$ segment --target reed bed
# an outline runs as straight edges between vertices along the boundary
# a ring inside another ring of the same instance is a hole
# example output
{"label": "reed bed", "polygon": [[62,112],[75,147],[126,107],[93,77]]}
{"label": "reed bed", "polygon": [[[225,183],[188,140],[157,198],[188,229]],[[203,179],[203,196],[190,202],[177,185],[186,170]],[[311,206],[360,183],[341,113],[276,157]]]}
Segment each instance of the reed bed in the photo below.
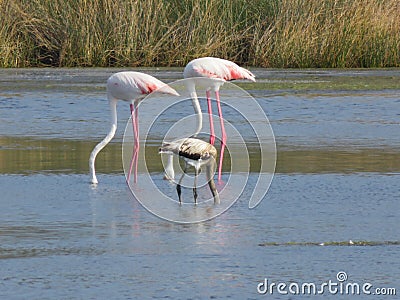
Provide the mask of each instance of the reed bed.
{"label": "reed bed", "polygon": [[165,0],[0,0],[0,67],[30,67],[41,66],[86,67],[183,66],[191,59],[202,56],[217,56],[232,60],[240,64],[261,67],[325,67],[400,67],[400,4],[398,0],[250,0],[191,0],[187,1]]}

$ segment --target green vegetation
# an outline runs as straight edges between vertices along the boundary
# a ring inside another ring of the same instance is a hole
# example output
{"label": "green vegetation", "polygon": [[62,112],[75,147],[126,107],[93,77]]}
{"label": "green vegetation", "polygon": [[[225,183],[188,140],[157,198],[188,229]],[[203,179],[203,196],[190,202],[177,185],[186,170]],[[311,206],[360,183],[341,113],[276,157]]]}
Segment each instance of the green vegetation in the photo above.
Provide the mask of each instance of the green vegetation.
{"label": "green vegetation", "polygon": [[191,0],[187,1],[169,0],[8,0],[0,0],[0,67],[62,66],[66,67],[113,66],[183,66],[191,59],[202,56],[215,56],[229,59],[241,64],[262,67],[400,67],[400,7],[397,0],[247,0]]}

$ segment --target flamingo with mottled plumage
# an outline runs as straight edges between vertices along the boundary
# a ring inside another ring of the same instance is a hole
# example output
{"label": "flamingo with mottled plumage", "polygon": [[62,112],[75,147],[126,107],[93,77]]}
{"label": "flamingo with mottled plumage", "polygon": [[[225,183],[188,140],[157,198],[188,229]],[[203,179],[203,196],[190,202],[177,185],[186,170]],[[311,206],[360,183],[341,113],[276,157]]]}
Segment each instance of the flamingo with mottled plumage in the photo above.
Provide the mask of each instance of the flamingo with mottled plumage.
{"label": "flamingo with mottled plumage", "polygon": [[[255,82],[255,76],[248,70],[239,66],[233,62],[223,59],[212,57],[204,57],[202,58],[194,59],[187,64],[184,70],[184,78],[192,78],[197,77],[210,78],[215,80],[210,80],[206,89],[206,94],[209,118],[210,126],[210,144],[214,146],[215,138],[214,126],[212,116],[211,95],[211,91],[215,92],[215,94],[220,122],[221,130],[221,146],[218,170],[218,182],[221,182],[222,166],[224,151],[226,144],[227,137],[226,135],[220,102],[219,89],[226,81],[241,79],[246,79]],[[197,129],[194,137],[199,133],[202,127],[202,115],[196,91],[195,82],[191,82],[186,85],[190,94],[195,111],[197,115]]]}
{"label": "flamingo with mottled plumage", "polygon": [[185,161],[185,167],[181,177],[178,182],[176,187],[180,204],[182,203],[181,188],[181,183],[187,171],[188,166],[193,166],[195,169],[193,192],[195,205],[197,202],[197,178],[203,165],[206,167],[206,176],[208,184],[214,199],[214,203],[216,204],[220,203],[219,195],[215,185],[213,177],[215,168],[215,160],[217,155],[217,151],[215,147],[209,143],[196,138],[183,138],[170,142],[164,142],[159,151],[159,153],[166,153],[171,156],[174,155],[178,156]]}
{"label": "flamingo with mottled plumage", "polygon": [[111,129],[105,138],[98,144],[95,147],[91,153],[89,161],[89,165],[91,176],[91,182],[96,185],[98,182],[95,171],[95,160],[97,155],[111,140],[114,136],[117,128],[117,113],[116,106],[118,100],[129,101],[130,105],[134,138],[134,145],[132,157],[128,174],[127,181],[129,182],[132,171],[134,167],[134,182],[137,183],[137,164],[139,149],[138,106],[141,100],[147,95],[153,92],[157,92],[174,95],[179,95],[175,90],[166,84],[152,76],[141,72],[126,71],[113,74],[107,79],[107,96],[111,111]]}

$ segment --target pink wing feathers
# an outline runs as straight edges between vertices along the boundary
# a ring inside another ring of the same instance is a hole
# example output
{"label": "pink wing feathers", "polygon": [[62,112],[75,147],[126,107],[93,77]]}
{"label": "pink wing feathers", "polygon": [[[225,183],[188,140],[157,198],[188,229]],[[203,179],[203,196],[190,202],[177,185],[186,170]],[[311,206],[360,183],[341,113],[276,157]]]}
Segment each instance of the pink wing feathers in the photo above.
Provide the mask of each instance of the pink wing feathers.
{"label": "pink wing feathers", "polygon": [[205,57],[193,60],[185,67],[184,74],[184,78],[196,77],[200,77],[217,78],[222,79],[228,81],[238,79],[247,79],[255,82],[255,76],[249,70],[245,69],[230,61],[218,58],[212,57]]}
{"label": "pink wing feathers", "polygon": [[130,71],[114,73],[107,81],[107,89],[111,96],[117,99],[129,101],[141,98],[145,95],[149,94],[154,91],[167,94],[175,95],[179,95],[174,89],[170,87],[166,84],[152,76],[144,73]]}
{"label": "pink wing feathers", "polygon": [[179,96],[179,94],[172,88],[163,82],[150,75],[141,73],[139,73],[145,75],[138,78],[137,77],[136,83],[142,94],[149,94],[155,91],[159,92],[160,93],[169,94]]}

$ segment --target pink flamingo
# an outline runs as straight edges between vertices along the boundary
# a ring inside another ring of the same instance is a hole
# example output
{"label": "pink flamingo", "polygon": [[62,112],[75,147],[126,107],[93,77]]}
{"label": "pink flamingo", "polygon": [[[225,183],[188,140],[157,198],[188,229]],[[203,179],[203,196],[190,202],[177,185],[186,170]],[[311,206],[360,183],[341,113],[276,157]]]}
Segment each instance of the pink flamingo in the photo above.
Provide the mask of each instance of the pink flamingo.
{"label": "pink flamingo", "polygon": [[131,102],[130,106],[134,137],[134,148],[127,180],[129,182],[131,173],[134,166],[134,182],[137,183],[137,164],[139,149],[138,107],[139,103],[147,94],[149,94],[154,91],[167,94],[175,95],[179,95],[176,91],[161,81],[147,74],[136,72],[129,71],[112,74],[107,81],[107,98],[108,98],[111,111],[111,129],[105,138],[98,144],[95,147],[91,153],[89,161],[89,165],[91,176],[91,182],[96,185],[98,182],[95,172],[95,160],[97,155],[111,140],[114,136],[117,128],[117,113],[116,106],[118,100],[128,101]]}
{"label": "pink flamingo", "polygon": [[[202,77],[214,79],[209,81],[208,86],[206,89],[206,94],[210,126],[210,144],[214,146],[215,140],[215,135],[212,114],[210,91],[214,91],[216,99],[220,121],[221,131],[221,146],[218,170],[218,182],[221,182],[222,165],[225,146],[227,138],[225,130],[221,107],[220,103],[219,90],[225,81],[240,79],[247,79],[255,82],[255,76],[248,70],[239,66],[233,62],[223,59],[212,57],[204,57],[202,58],[194,59],[187,64],[184,70],[184,78]],[[196,136],[200,131],[202,127],[202,115],[195,87],[195,84],[187,84],[187,88],[190,94],[195,111],[197,115],[197,130],[194,136]]]}

